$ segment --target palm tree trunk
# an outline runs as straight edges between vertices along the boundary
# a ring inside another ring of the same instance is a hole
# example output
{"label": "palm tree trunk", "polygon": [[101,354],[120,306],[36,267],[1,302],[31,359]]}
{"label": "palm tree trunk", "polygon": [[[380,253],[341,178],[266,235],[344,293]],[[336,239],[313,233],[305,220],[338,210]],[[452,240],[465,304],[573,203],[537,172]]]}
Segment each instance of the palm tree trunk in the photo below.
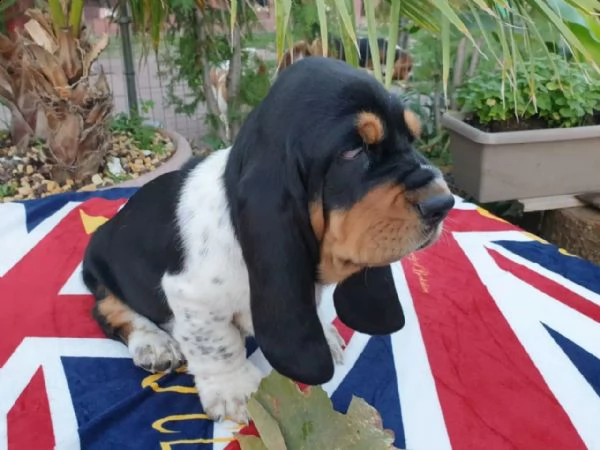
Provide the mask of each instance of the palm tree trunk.
{"label": "palm tree trunk", "polygon": [[32,138],[43,138],[47,144],[47,156],[54,165],[53,171],[54,181],[61,182],[67,178],[80,179],[96,173],[108,148],[108,121],[113,105],[112,95],[103,72],[94,83],[89,77],[89,70],[91,65],[108,43],[108,35],[93,45],[80,35],[80,29],[74,37],[73,29],[67,26],[57,27],[50,16],[38,10],[28,10],[29,19],[20,39],[12,41],[5,36],[0,36],[0,98],[10,107],[12,114],[11,134],[13,142],[21,152],[27,151]]}

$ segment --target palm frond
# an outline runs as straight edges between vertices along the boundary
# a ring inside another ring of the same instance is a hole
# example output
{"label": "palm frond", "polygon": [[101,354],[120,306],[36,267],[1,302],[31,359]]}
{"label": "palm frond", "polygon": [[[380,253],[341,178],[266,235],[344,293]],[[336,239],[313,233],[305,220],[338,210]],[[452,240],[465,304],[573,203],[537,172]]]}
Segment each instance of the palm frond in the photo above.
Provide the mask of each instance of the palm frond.
{"label": "palm frond", "polygon": [[[578,60],[587,61],[600,71],[600,2],[596,0],[482,0],[432,0],[425,2],[418,0],[385,0],[391,7],[388,30],[388,52],[385,71],[374,61],[374,76],[388,86],[391,82],[390,57],[393,51],[393,44],[397,41],[400,16],[420,27],[439,36],[442,59],[442,77],[446,96],[452,57],[451,36],[463,36],[486,59],[491,60],[501,67],[503,73],[509,83],[515,79],[518,72],[527,71],[532,57],[541,54],[550,55],[549,43],[561,43]],[[356,38],[353,24],[345,0],[315,0],[319,9],[319,19],[322,38],[325,46],[328,24],[322,22],[333,20],[322,12],[331,3],[335,8],[335,13],[341,25],[341,35],[345,49],[351,45],[348,41]],[[284,42],[283,37],[287,33],[291,0],[275,0],[275,6],[281,20],[276,21],[278,41],[278,56],[282,55]],[[367,31],[371,52],[376,48],[376,40],[379,36],[377,24],[375,23],[373,2],[364,2],[368,25]],[[352,64],[356,63],[354,52],[345,51],[347,61]]]}

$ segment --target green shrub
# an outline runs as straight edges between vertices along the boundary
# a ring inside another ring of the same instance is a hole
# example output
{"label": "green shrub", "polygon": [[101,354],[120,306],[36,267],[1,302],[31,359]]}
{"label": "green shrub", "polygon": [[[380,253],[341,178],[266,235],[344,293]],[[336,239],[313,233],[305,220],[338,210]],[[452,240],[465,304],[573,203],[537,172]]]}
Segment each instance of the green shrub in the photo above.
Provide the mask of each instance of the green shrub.
{"label": "green shrub", "polygon": [[113,133],[118,133],[130,135],[137,148],[151,151],[155,153],[161,153],[164,151],[163,147],[155,142],[156,128],[145,123],[150,119],[144,115],[147,114],[154,108],[154,102],[150,100],[141,102],[139,106],[143,115],[133,113],[129,114],[123,113],[116,114],[112,119],[110,124],[110,128]]}
{"label": "green shrub", "polygon": [[564,128],[595,124],[595,115],[600,108],[600,79],[590,67],[565,60],[557,55],[552,57],[553,64],[549,66],[547,57],[532,60],[529,70],[533,75],[534,84],[528,81],[528,74],[518,73],[515,79],[503,83],[500,71],[482,71],[476,76],[466,81],[457,91],[458,105],[471,121],[481,127],[497,131],[497,128],[505,128],[508,123],[514,124],[509,128]]}
{"label": "green shrub", "polygon": [[15,195],[17,191],[16,187],[12,184],[7,183],[3,183],[1,184],[0,185],[0,198],[7,197]]}

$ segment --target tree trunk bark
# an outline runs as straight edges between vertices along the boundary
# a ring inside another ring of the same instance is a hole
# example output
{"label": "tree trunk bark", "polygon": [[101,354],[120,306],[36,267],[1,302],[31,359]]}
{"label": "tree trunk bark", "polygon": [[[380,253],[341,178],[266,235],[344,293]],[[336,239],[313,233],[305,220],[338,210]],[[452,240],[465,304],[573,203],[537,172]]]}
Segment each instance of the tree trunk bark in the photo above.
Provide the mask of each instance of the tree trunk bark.
{"label": "tree trunk bark", "polygon": [[442,105],[441,98],[442,94],[441,89],[441,83],[439,75],[434,75],[434,98],[433,102],[434,116],[434,127],[437,133],[440,133],[442,129],[441,120],[442,115],[441,110]]}
{"label": "tree trunk bark", "polygon": [[[210,71],[211,67],[206,54],[207,36],[205,20],[200,8],[196,7],[195,13],[198,22],[197,26],[198,30],[198,49],[202,66],[203,84],[206,105],[209,114],[218,119],[220,117],[220,113],[217,100],[211,88]],[[225,142],[229,141],[226,125],[219,120],[215,120],[217,136],[221,141]]]}
{"label": "tree trunk bark", "polygon": [[[472,51],[472,55],[469,68],[467,72],[467,76],[470,78],[475,76],[478,66],[480,59],[480,52],[476,49],[478,48],[473,47]],[[477,42],[478,47],[479,46],[480,48],[483,42],[480,38]]]}
{"label": "tree trunk bark", "polygon": [[460,41],[457,49],[455,62],[453,70],[452,92],[450,95],[450,107],[455,110],[457,106],[456,100],[453,94],[455,89],[461,85],[463,80],[464,67],[466,59],[466,54],[467,38],[462,38]]}
{"label": "tree trunk bark", "polygon": [[400,34],[399,33],[398,44],[402,50],[408,51],[409,43],[409,39],[410,35],[408,31],[404,29],[407,25],[408,24],[408,20],[406,18],[402,17],[400,19],[400,26],[402,30]]}

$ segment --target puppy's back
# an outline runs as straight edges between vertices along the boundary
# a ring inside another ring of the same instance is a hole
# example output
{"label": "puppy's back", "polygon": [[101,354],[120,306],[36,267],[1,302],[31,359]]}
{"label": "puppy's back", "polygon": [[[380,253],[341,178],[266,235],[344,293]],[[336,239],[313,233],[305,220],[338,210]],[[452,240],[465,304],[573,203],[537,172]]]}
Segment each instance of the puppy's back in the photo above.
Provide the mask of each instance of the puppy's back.
{"label": "puppy's back", "polygon": [[161,279],[165,272],[175,272],[180,271],[183,259],[176,216],[177,202],[184,182],[190,171],[201,162],[200,158],[191,160],[180,170],[163,174],[140,188],[116,215],[96,230],[87,247],[83,261],[83,279],[86,285],[99,301],[111,293],[118,297],[135,311],[158,323],[164,322],[172,315],[164,299],[164,295],[161,288]]}

